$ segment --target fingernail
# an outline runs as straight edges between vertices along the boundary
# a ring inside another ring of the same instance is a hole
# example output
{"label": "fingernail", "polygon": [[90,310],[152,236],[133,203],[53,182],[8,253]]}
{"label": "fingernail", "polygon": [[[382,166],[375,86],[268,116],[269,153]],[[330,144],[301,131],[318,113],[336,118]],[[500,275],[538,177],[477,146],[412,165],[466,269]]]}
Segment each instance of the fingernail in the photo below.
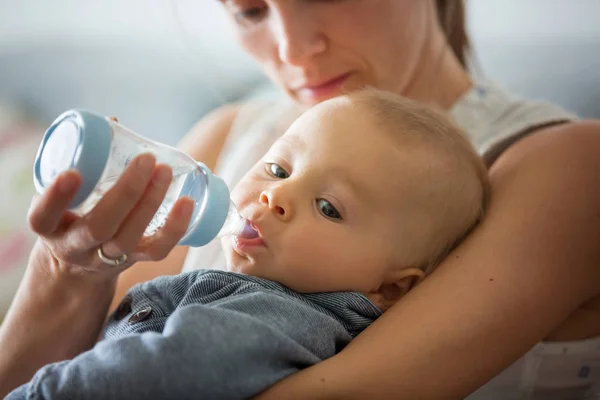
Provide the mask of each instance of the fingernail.
{"label": "fingernail", "polygon": [[166,168],[162,168],[157,171],[157,172],[154,178],[154,182],[159,185],[168,184],[171,180],[171,171]]}
{"label": "fingernail", "polygon": [[63,193],[69,193],[73,190],[77,183],[73,176],[69,174],[66,174],[61,176],[60,175],[58,187],[60,192]]}
{"label": "fingernail", "polygon": [[149,171],[153,169],[155,160],[154,161],[154,156],[150,154],[143,154],[138,160],[138,167],[143,171]]}

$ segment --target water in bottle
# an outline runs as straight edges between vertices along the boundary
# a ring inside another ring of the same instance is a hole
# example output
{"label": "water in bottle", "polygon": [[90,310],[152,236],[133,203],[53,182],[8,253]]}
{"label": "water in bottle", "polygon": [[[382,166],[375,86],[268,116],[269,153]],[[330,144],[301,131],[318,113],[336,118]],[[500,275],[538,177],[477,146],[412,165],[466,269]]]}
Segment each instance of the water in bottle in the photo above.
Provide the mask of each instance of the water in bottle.
{"label": "water in bottle", "polygon": [[145,235],[153,235],[165,224],[168,215],[176,201],[183,196],[188,196],[194,200],[194,210],[186,233],[179,243],[183,245],[196,246],[203,246],[216,237],[227,235],[241,235],[251,237],[256,234],[244,218],[240,216],[230,199],[229,190],[223,180],[213,174],[204,164],[197,162],[183,152],[171,147],[140,136],[117,122],[83,110],[70,110],[58,117],[46,132],[39,148],[34,167],[34,183],[38,192],[42,193],[54,180],[61,173],[69,169],[75,169],[81,174],[82,183],[70,206],[73,211],[82,215],[88,213],[114,184],[133,158],[142,153],[152,153],[156,158],[157,163],[169,164],[173,172],[173,179],[162,203],[146,229]]}

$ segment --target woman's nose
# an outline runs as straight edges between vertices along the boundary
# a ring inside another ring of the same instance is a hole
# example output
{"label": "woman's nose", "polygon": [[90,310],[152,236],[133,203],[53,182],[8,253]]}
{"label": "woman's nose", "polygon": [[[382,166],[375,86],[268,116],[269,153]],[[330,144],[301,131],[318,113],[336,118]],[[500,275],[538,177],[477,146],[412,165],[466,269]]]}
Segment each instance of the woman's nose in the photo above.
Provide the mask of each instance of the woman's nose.
{"label": "woman's nose", "polygon": [[281,61],[289,65],[302,66],[309,61],[315,56],[324,52],[327,50],[327,41],[324,33],[318,23],[307,12],[300,9],[301,7],[289,7],[281,11],[275,19],[275,35],[277,40],[278,54]]}
{"label": "woman's nose", "polygon": [[275,214],[277,218],[286,221],[290,219],[292,215],[292,209],[291,204],[287,201],[285,199],[280,191],[276,189],[274,190],[266,190],[260,193],[259,202],[269,208],[269,210]]}

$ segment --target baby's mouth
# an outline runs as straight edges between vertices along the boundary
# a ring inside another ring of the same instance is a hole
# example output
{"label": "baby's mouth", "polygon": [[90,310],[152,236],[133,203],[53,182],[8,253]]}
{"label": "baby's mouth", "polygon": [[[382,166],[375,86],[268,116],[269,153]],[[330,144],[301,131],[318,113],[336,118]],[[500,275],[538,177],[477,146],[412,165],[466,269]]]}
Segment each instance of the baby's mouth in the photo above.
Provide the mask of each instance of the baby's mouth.
{"label": "baby's mouth", "polygon": [[242,231],[239,235],[238,238],[245,239],[255,239],[260,237],[260,235],[258,231],[253,227],[250,221],[246,220],[245,223],[244,227]]}
{"label": "baby's mouth", "polygon": [[233,238],[235,251],[242,255],[252,254],[259,249],[268,247],[262,237],[260,232],[250,221],[246,220],[244,227],[241,233]]}

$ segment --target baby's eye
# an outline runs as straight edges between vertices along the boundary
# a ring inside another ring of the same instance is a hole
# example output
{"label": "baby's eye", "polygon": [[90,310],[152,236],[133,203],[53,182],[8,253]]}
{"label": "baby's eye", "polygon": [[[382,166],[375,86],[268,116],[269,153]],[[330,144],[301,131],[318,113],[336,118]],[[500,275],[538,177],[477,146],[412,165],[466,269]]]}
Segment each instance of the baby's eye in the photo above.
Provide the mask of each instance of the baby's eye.
{"label": "baby's eye", "polygon": [[266,169],[269,174],[274,177],[281,179],[285,179],[289,178],[289,175],[287,171],[277,164],[275,163],[267,163],[266,165]]}
{"label": "baby's eye", "polygon": [[247,25],[258,22],[264,18],[267,12],[267,8],[263,6],[255,6],[253,7],[248,7],[240,10],[234,13],[234,18],[239,24],[247,26]]}
{"label": "baby's eye", "polygon": [[341,215],[333,205],[328,201],[324,199],[317,199],[317,206],[321,213],[326,217],[332,219],[340,220],[342,219]]}

